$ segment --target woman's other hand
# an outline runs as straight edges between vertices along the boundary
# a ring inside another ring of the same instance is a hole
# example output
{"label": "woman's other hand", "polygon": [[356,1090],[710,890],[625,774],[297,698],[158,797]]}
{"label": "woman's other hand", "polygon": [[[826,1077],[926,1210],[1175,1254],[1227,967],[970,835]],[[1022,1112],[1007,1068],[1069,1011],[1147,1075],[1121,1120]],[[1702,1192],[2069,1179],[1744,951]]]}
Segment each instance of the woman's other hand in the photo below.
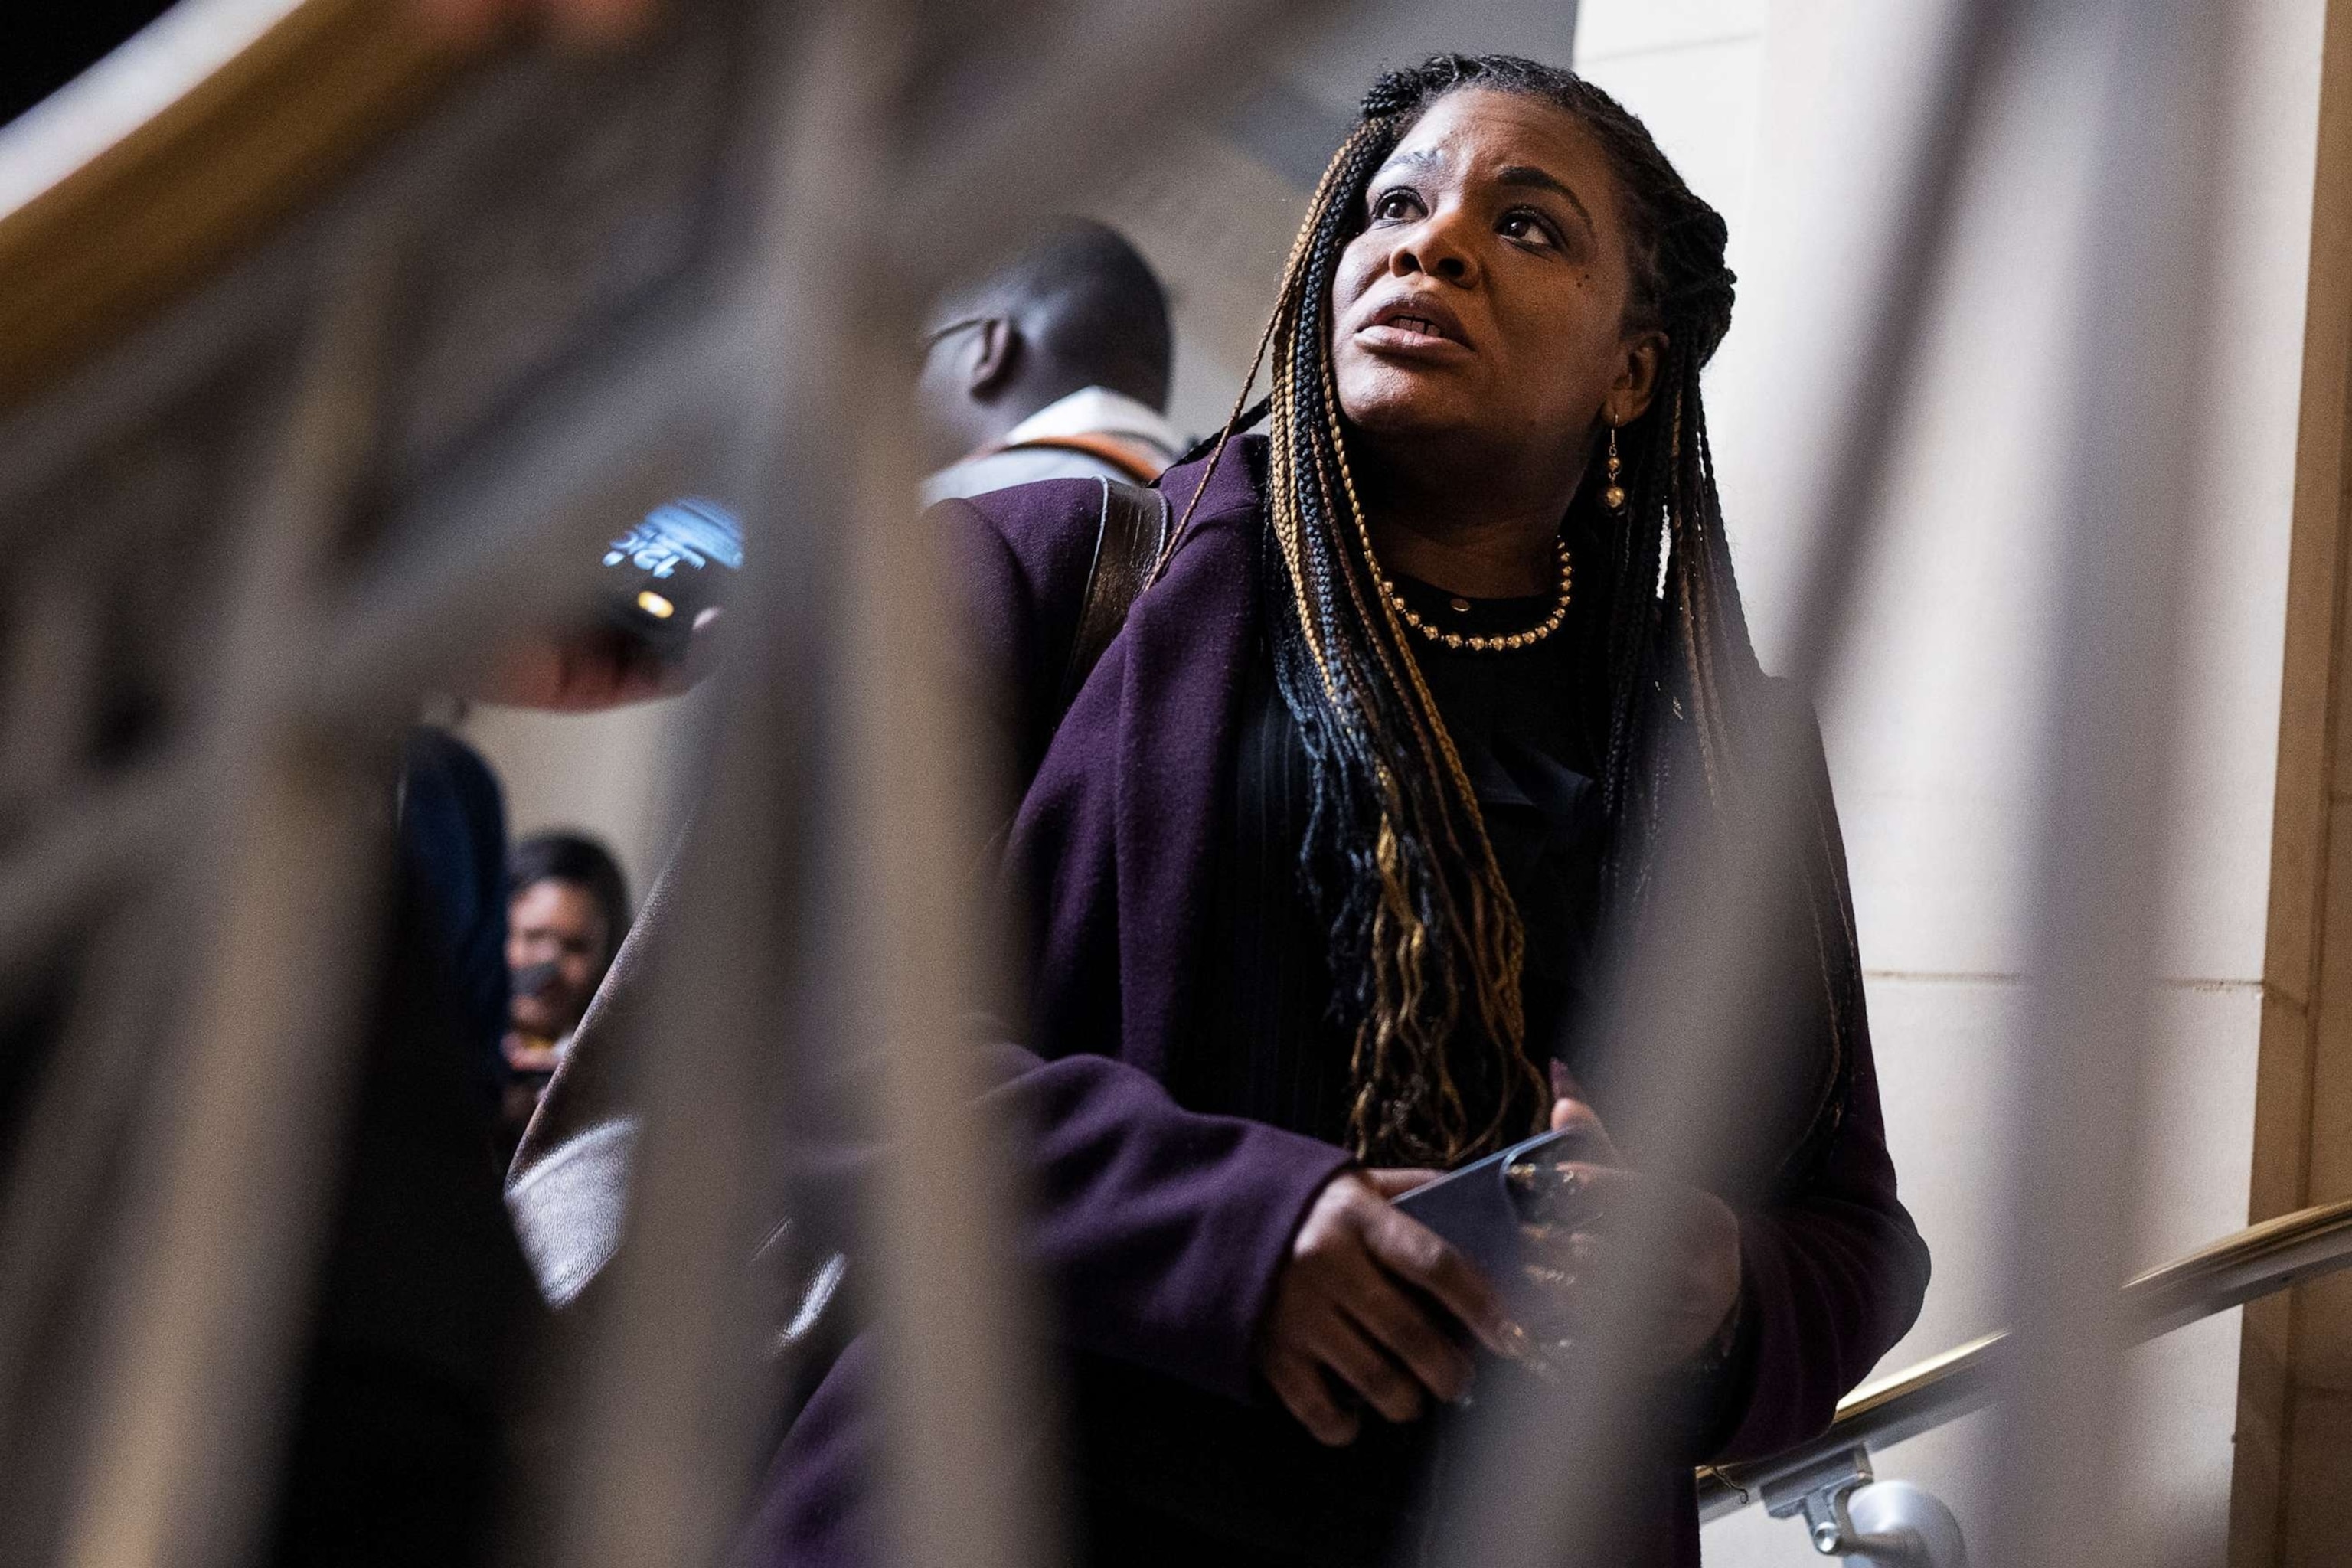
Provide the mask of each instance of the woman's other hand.
{"label": "woman's other hand", "polygon": [[1358,1436],[1361,1416],[1334,1389],[1345,1387],[1391,1422],[1409,1422],[1422,1415],[1431,1400],[1452,1402],[1468,1390],[1473,1367],[1464,1329],[1500,1354],[1517,1355],[1521,1339],[1486,1279],[1451,1245],[1393,1206],[1389,1200],[1433,1178],[1434,1171],[1345,1171],[1322,1188],[1294,1240],[1260,1342],[1258,1370],[1286,1405],[1319,1442],[1342,1447]]}
{"label": "woman's other hand", "polygon": [[1591,1315],[1598,1293],[1626,1276],[1631,1247],[1664,1246],[1667,1258],[1655,1282],[1658,1300],[1629,1316],[1645,1358],[1665,1367],[1693,1360],[1720,1337],[1738,1303],[1741,1276],[1739,1222],[1729,1208],[1709,1193],[1627,1169],[1601,1120],[1572,1082],[1556,1069],[1552,1130],[1579,1131],[1585,1159],[1560,1166],[1578,1184],[1577,1206],[1591,1217],[1569,1226],[1528,1226],[1529,1276],[1551,1309],[1546,1315],[1570,1333]]}

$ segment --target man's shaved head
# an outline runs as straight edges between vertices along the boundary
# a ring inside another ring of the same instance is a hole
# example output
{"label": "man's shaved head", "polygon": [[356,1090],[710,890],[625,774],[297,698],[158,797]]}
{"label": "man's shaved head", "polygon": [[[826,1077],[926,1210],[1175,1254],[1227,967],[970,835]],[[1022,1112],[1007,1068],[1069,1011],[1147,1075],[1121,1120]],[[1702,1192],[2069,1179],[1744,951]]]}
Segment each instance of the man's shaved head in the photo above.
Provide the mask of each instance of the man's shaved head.
{"label": "man's shaved head", "polygon": [[1108,226],[1088,220],[1067,220],[1045,239],[968,287],[953,291],[940,320],[1000,313],[1013,320],[1039,355],[1066,366],[1069,392],[1089,384],[1104,385],[1164,411],[1171,373],[1171,338],[1165,291],[1144,258],[1125,237]]}
{"label": "man's shaved head", "polygon": [[920,384],[927,420],[943,433],[942,461],[992,438],[1039,409],[1087,386],[1104,386],[1164,412],[1171,384],[1171,333],[1165,291],[1143,257],[1116,230],[1092,220],[1071,219],[1000,267],[945,294],[929,319],[936,340]]}

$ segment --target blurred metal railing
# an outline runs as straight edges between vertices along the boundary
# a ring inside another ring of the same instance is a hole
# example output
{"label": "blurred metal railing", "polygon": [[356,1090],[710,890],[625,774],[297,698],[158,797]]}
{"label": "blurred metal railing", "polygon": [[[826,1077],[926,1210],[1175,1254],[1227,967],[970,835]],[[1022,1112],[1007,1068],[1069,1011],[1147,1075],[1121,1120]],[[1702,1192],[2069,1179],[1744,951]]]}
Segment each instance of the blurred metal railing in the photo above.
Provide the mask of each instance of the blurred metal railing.
{"label": "blurred metal railing", "polygon": [[[1701,1517],[1718,1518],[1756,1501],[1776,1482],[1855,1450],[1880,1451],[1982,1408],[2002,1395],[2007,1335],[1993,1331],[1865,1384],[1841,1401],[1833,1426],[1814,1441],[1767,1460],[1700,1471]],[[2132,1279],[2122,1289],[2123,1311],[2136,1341],[2145,1341],[2305,1281],[2352,1267],[2352,1199],[2298,1211],[2253,1226]]]}
{"label": "blurred metal railing", "polygon": [[[698,1050],[636,1049],[646,1154],[571,1488],[538,1531],[571,1558],[648,1563],[713,1558],[739,1514],[754,1415],[741,1334],[744,1240],[772,1180],[761,1154],[817,1052],[873,1062],[861,1107],[893,1147],[866,1236],[885,1328],[894,1563],[997,1566],[1054,1560],[1054,1504],[1015,1462],[1038,1408],[1004,1192],[954,1042],[990,953],[958,884],[986,785],[945,690],[944,584],[906,525],[905,354],[918,302],[947,274],[1064,203],[1184,108],[1238,93],[1307,5],[1023,3],[971,6],[703,0],[617,61],[488,67],[326,200],[164,321],[68,375],[26,372],[35,400],[0,425],[0,545],[20,545],[64,505],[151,547],[173,516],[229,571],[173,601],[156,734],[131,767],[99,759],[83,734],[108,673],[69,638],[0,716],[0,976],[115,942],[163,964],[150,906],[177,896],[202,911],[173,1004],[126,1020],[87,973],[38,1107],[69,1113],[76,1137],[24,1140],[0,1199],[0,1395],[34,1379],[35,1331],[67,1291],[87,1319],[61,1385],[92,1413],[53,1445],[70,1461],[32,1560],[197,1568],[241,1560],[268,1504],[267,1439],[282,1414],[331,1139],[341,1121],[374,874],[360,850],[385,726],[421,687],[462,674],[505,617],[557,611],[581,584],[543,563],[692,479],[743,497],[762,523],[679,896],[691,957],[658,980],[669,1031]],[[2053,746],[2010,1285],[2017,1338],[1869,1405],[1883,1413],[2007,1383],[2000,1560],[2105,1562],[2114,1546],[2080,1535],[2108,1458],[2087,1399],[2131,1336],[2247,1276],[2243,1259],[2135,1284],[2140,1321],[2115,1305],[2157,889],[2172,608],[2192,529],[2186,354],[2199,327],[2218,0],[1960,0],[1916,128],[1909,199],[1865,307],[1864,356],[1852,383],[1815,398],[1831,436],[1792,674],[1807,697],[1836,668],[1972,153],[1994,89],[2050,36],[2093,37],[2105,117],[2090,198],[2113,242],[2084,286],[2065,623],[2048,711]],[[1728,1054],[1764,922],[1769,845],[1800,817],[1797,755],[1784,748],[1735,811],[1728,864],[1687,921],[1673,992],[1628,990],[1612,1013],[1650,1076],[1630,1093],[1630,1142],[1675,1169],[1713,1134],[1759,1064]],[[1587,1540],[1649,1416],[1624,1381],[1583,1401],[1500,1401],[1450,1511],[1453,1561],[1532,1565]],[[100,597],[126,563],[65,552],[30,565],[71,605]],[[432,51],[386,46],[399,95],[451,75]],[[1629,1332],[1639,1278],[1603,1305],[1597,1339]],[[88,1235],[103,1267],[62,1279],[63,1239]],[[121,489],[154,453],[171,498]],[[134,1181],[92,1173],[129,1149]]]}

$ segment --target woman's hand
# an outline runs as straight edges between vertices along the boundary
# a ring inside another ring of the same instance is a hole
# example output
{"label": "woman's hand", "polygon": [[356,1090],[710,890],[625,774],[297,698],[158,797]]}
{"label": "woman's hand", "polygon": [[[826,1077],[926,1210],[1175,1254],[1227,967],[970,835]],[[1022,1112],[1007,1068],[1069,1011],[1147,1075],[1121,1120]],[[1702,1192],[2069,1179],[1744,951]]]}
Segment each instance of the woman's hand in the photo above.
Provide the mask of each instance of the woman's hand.
{"label": "woman's hand", "polygon": [[1418,1418],[1431,1399],[1451,1402],[1467,1391],[1473,1369],[1465,1328],[1499,1354],[1517,1355],[1523,1337],[1507,1321],[1489,1283],[1458,1251],[1388,1201],[1433,1178],[1434,1171],[1342,1172],[1321,1190],[1302,1224],[1279,1279],[1258,1352],[1258,1370],[1290,1411],[1321,1443],[1342,1447],[1358,1436],[1361,1417],[1334,1388],[1349,1388],[1388,1420],[1402,1423]]}
{"label": "woman's hand", "polygon": [[1596,1113],[1573,1086],[1556,1076],[1556,1086],[1568,1089],[1554,1102],[1552,1130],[1580,1131],[1586,1160],[1561,1164],[1577,1184],[1576,1205],[1587,1217],[1565,1226],[1526,1226],[1531,1254],[1528,1275],[1549,1308],[1539,1332],[1570,1335],[1591,1315],[1599,1293],[1631,1272],[1626,1258],[1633,1247],[1664,1247],[1666,1259],[1654,1282],[1658,1297],[1627,1317],[1638,1337],[1637,1352],[1663,1368],[1693,1360],[1723,1332],[1738,1302],[1741,1276],[1738,1219],[1711,1194],[1627,1169]]}
{"label": "woman's hand", "polygon": [[708,607],[697,617],[689,647],[680,655],[664,656],[640,638],[621,630],[593,626],[570,629],[532,629],[512,636],[497,649],[487,668],[467,684],[460,695],[495,704],[560,712],[591,712],[680,694],[695,686],[715,665],[720,610]]}

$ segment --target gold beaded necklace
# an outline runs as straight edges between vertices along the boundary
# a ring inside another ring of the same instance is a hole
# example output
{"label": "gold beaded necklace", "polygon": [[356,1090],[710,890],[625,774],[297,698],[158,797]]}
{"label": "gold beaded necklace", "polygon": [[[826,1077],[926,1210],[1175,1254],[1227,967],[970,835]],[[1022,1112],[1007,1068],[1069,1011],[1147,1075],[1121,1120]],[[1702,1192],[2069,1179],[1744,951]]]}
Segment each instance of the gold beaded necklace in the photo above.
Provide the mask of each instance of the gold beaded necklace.
{"label": "gold beaded necklace", "polygon": [[[1557,602],[1544,620],[1533,628],[1514,634],[1483,635],[1451,632],[1431,624],[1405,603],[1391,579],[1382,576],[1381,586],[1391,610],[1409,626],[1431,641],[1451,649],[1465,649],[1475,652],[1509,651],[1534,646],[1550,636],[1563,622],[1570,602],[1572,580],[1572,560],[1565,540],[1556,542],[1559,566]],[[1469,609],[1469,601],[1456,597],[1453,602],[1457,611]]]}

